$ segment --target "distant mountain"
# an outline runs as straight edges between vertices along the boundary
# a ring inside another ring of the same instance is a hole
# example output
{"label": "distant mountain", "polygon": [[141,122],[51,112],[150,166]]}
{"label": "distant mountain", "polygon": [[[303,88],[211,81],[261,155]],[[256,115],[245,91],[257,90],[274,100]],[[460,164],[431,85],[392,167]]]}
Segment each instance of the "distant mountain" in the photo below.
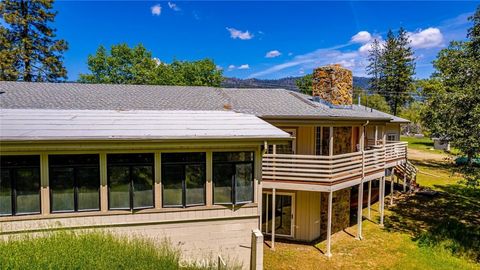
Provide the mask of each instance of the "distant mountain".
{"label": "distant mountain", "polygon": [[[225,80],[223,81],[221,86],[227,88],[282,88],[295,91],[299,91],[298,87],[296,86],[295,81],[302,77],[288,77],[277,79],[244,79],[225,77]],[[353,83],[354,87],[360,87],[358,88],[368,89],[369,78],[363,77],[357,77],[353,76]]]}

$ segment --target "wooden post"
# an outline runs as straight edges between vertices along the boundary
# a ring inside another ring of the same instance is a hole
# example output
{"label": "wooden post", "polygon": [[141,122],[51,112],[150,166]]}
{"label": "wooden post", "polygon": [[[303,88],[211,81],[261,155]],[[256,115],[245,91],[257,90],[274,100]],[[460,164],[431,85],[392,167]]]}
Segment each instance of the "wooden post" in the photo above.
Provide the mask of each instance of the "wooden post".
{"label": "wooden post", "polygon": [[50,200],[49,177],[49,170],[48,155],[46,154],[41,154],[40,157],[40,180],[41,184],[40,197],[40,209],[41,215],[46,216],[50,215]]}
{"label": "wooden post", "polygon": [[332,217],[332,210],[333,192],[331,191],[329,192],[328,203],[328,209],[327,228],[327,247],[326,256],[330,258],[332,256],[331,251],[331,243]]}
{"label": "wooden post", "polygon": [[385,185],[385,176],[383,176],[380,180],[379,199],[379,203],[380,221],[380,225],[383,226],[384,224],[384,203]]}
{"label": "wooden post", "polygon": [[403,192],[406,192],[406,188],[407,176],[407,165],[405,164],[404,176],[403,183]]}
{"label": "wooden post", "polygon": [[390,205],[393,205],[394,186],[394,181],[395,175],[394,177],[395,170],[396,169],[392,168],[391,172],[390,183],[391,181],[390,190]]}
{"label": "wooden post", "polygon": [[382,135],[383,147],[387,146],[386,145],[386,138],[387,140],[386,131],[386,126],[382,126]]}
{"label": "wooden post", "polygon": [[107,171],[107,157],[106,153],[100,153],[99,157],[100,169],[100,181],[101,185],[100,188],[100,206],[101,212],[107,212],[108,210],[108,181],[107,176],[108,178]]}
{"label": "wooden post", "polygon": [[[154,175],[155,180],[154,185],[154,198],[155,208],[157,209],[161,209],[162,207],[162,197],[161,176],[161,153],[157,152],[155,152],[154,157],[154,165],[155,163],[154,170],[155,170]],[[208,182],[208,172],[207,174],[207,195],[209,191]],[[207,171],[210,166],[207,162]],[[208,202],[207,200],[207,204],[208,206]]]}
{"label": "wooden post", "polygon": [[367,204],[368,212],[368,218],[371,219],[371,191],[372,185],[372,181],[373,180],[369,181],[368,186],[368,200]]}
{"label": "wooden post", "polygon": [[360,151],[364,151],[365,149],[365,126],[361,125],[359,130],[360,134],[360,140],[359,144],[360,148]]}
{"label": "wooden post", "polygon": [[272,190],[272,210],[271,208],[272,214],[272,220],[271,237],[271,249],[274,250],[275,236],[275,219],[276,201],[276,190],[274,187]]}
{"label": "wooden post", "polygon": [[363,180],[362,178],[360,185],[359,183],[358,197],[358,201],[357,224],[357,235],[356,239],[361,240],[362,238],[362,221],[363,217],[362,213],[363,207]]}
{"label": "wooden post", "polygon": [[377,145],[378,135],[378,125],[375,125],[374,139],[374,143],[375,147]]}

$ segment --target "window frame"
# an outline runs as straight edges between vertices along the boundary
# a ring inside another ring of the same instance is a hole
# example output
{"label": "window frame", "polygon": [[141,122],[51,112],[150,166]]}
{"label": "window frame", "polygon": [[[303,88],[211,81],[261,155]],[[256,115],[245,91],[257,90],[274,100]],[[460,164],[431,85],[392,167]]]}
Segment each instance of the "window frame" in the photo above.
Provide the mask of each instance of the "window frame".
{"label": "window frame", "polygon": [[[212,199],[213,205],[242,205],[254,202],[255,186],[255,151],[217,151],[212,153],[212,195]],[[215,165],[216,163],[224,165],[224,164],[228,164],[232,166],[234,174],[232,175],[235,177],[231,177],[231,188],[230,201],[232,202],[226,203],[215,203],[215,178],[214,180],[215,173]],[[236,164],[252,164],[252,179],[251,183],[252,189],[251,197],[249,201],[241,201],[237,202],[236,197],[236,175],[237,171]],[[217,153],[239,153],[244,152],[252,153],[252,161],[223,161],[219,162],[214,160],[214,155]]]}
{"label": "window frame", "polygon": [[[151,209],[155,208],[155,154],[150,152],[145,153],[106,153],[106,162],[107,184],[107,207],[108,211],[124,210],[133,211],[147,209]],[[110,182],[110,166],[123,166],[129,168],[129,208],[111,208],[110,195],[110,191],[111,187]],[[132,168],[135,166],[151,166],[152,170],[152,206],[134,207],[134,192],[133,187]],[[130,162],[116,162],[114,163],[108,162],[108,155],[151,155],[152,159],[152,163]]]}
{"label": "window frame", "polygon": [[[97,212],[101,210],[101,177],[100,158],[100,154],[48,154],[48,168],[49,176],[48,183],[49,187],[50,213],[54,214],[57,213],[64,213],[87,212]],[[98,170],[98,209],[86,209],[78,210],[78,192],[77,169],[75,168],[81,167],[83,168],[88,167],[92,167],[93,164],[76,164],[60,165],[56,165],[52,166],[50,157],[53,156],[87,156],[85,155],[97,156],[98,162],[96,165]],[[73,174],[74,206],[74,210],[61,210],[53,211],[53,192],[51,187],[52,173],[51,167],[56,168],[73,168]]]}
{"label": "window frame", "polygon": [[[0,169],[3,170],[9,170],[10,176],[10,183],[11,193],[10,197],[11,203],[11,214],[0,214],[0,217],[17,216],[33,215],[37,215],[42,213],[42,200],[41,187],[42,189],[41,180],[41,176],[42,172],[41,165],[41,155],[2,155],[0,158],[11,157],[38,157],[38,165],[30,165],[6,166]],[[39,212],[32,212],[18,213],[17,208],[17,182],[16,169],[26,168],[31,169],[39,168],[38,169],[39,174],[38,181],[39,188],[38,193],[38,200]]]}
{"label": "window frame", "polygon": [[[162,208],[185,208],[199,206],[205,206],[207,202],[207,156],[206,152],[161,152],[161,171],[162,187],[161,192],[162,192],[161,196],[162,200]],[[182,181],[182,205],[165,205],[164,198],[165,198],[164,193],[165,185],[163,184],[164,178],[164,171],[165,173],[164,165],[182,165],[183,178]],[[187,199],[186,192],[187,191],[186,184],[185,174],[187,165],[203,165],[204,171],[204,177],[205,181],[203,184],[203,192],[204,204],[186,204]],[[164,163],[164,154],[193,154],[196,153],[200,153],[204,155],[204,162],[190,162],[186,161],[182,162],[168,162]]]}

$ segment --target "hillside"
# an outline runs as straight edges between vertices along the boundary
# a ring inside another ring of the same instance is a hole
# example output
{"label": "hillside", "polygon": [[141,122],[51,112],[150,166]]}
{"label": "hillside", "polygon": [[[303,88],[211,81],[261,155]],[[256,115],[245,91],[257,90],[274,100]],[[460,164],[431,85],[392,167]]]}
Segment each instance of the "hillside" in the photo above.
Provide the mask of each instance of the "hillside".
{"label": "hillside", "polygon": [[[289,77],[277,79],[245,79],[233,78],[225,77],[225,79],[222,83],[222,87],[229,88],[282,88],[295,91],[299,90],[294,82],[301,77]],[[368,82],[369,78],[363,77],[357,77],[353,76],[353,83],[354,87],[366,89],[368,88]]]}

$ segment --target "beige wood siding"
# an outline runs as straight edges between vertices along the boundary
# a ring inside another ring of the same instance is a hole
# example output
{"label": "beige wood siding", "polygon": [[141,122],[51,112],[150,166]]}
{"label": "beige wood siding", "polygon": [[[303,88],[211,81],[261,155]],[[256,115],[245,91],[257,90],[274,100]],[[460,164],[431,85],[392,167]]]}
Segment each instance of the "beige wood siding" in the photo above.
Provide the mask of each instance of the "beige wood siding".
{"label": "beige wood siding", "polygon": [[304,155],[314,155],[315,153],[315,127],[313,126],[299,126],[297,132],[297,154]]}
{"label": "beige wood siding", "polygon": [[386,126],[386,131],[387,135],[391,134],[395,134],[397,136],[397,140],[400,140],[400,124],[398,123],[388,123]]}
{"label": "beige wood siding", "polygon": [[320,236],[320,192],[296,191],[296,206],[295,235],[295,239],[302,241],[312,241]]}

